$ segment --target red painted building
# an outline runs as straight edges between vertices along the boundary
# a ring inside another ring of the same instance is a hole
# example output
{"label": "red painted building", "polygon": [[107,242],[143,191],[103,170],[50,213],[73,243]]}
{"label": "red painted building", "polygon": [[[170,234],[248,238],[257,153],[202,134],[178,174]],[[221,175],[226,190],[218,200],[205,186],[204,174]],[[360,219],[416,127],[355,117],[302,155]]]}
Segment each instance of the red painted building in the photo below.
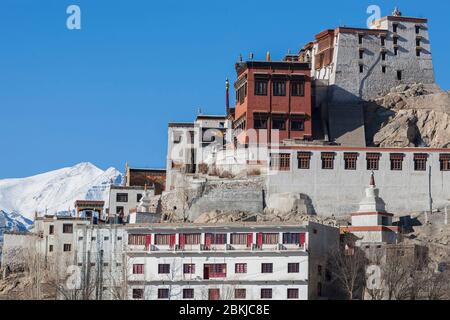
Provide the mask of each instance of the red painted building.
{"label": "red painted building", "polygon": [[257,130],[258,142],[263,143],[271,140],[271,130],[279,130],[279,136],[280,142],[286,139],[293,139],[308,140],[312,138],[312,128],[311,117],[312,111],[310,67],[309,63],[298,62],[298,56],[288,56],[282,61],[252,61],[240,62],[236,64],[237,79],[235,83],[236,95],[236,104],[234,118],[234,128],[243,130],[238,136],[239,143],[249,143],[248,130],[253,129]]}

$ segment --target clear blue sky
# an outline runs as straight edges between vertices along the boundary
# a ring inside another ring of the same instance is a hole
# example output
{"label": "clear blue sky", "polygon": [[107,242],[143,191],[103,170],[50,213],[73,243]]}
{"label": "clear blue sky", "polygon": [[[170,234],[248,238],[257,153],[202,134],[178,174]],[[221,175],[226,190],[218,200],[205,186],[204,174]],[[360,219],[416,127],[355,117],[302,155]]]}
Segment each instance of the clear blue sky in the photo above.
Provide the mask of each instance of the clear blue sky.
{"label": "clear blue sky", "polygon": [[[417,1],[406,0],[400,1],[309,1],[289,0],[279,1],[251,0],[205,1],[159,0],[0,0],[0,178],[26,176],[86,161],[92,162],[103,169],[112,166],[122,170],[127,159],[134,166],[164,167],[166,154],[167,121],[192,121],[199,106],[206,113],[218,114],[224,112],[224,81],[227,76],[234,80],[234,64],[241,52],[245,58],[252,51],[257,59],[263,59],[269,49],[273,59],[279,59],[290,49],[294,52],[324,29],[342,25],[364,27],[367,17],[366,10],[369,4],[380,5],[383,15],[390,14],[396,4],[406,16],[429,17],[432,46],[437,80],[444,89],[450,89],[450,74],[448,66],[450,18],[450,2],[441,0]],[[82,12],[82,30],[69,31],[66,27],[66,8],[72,4],[80,5]]]}

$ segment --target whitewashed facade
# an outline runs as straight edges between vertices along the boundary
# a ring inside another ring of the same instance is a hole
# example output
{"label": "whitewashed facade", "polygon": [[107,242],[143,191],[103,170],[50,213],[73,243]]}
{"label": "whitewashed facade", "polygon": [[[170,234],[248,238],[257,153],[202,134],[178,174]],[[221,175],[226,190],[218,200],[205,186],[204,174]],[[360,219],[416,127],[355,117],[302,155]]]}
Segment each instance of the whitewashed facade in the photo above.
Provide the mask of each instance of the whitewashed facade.
{"label": "whitewashed facade", "polygon": [[[128,240],[127,253],[129,299],[166,300],[218,300],[258,300],[263,299],[283,300],[287,299],[302,300],[324,297],[327,285],[322,278],[325,267],[326,252],[337,245],[339,237],[339,229],[316,224],[295,225],[246,223],[247,224],[207,225],[151,225],[131,228],[127,228]],[[309,249],[315,253],[310,255]],[[217,240],[221,244],[214,244]]]}

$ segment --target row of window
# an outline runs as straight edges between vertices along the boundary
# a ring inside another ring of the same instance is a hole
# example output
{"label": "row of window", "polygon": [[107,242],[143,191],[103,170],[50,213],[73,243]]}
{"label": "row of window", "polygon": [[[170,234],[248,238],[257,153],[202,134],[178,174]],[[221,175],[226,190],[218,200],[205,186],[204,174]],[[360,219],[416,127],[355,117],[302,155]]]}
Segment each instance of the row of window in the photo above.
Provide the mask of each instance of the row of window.
{"label": "row of window", "polygon": [[[70,252],[72,247],[71,244],[63,244],[63,252]],[[48,250],[49,252],[53,252],[54,250],[54,245],[49,245]]]}
{"label": "row of window", "polygon": [[[271,126],[273,130],[285,131],[287,126],[286,125],[287,120],[289,120],[290,126],[291,131],[305,131],[305,119],[293,116],[287,118],[286,116],[276,115],[272,116]],[[253,113],[254,123],[254,129],[268,129],[268,121],[269,115],[266,113]]]}
{"label": "row of window", "polygon": [[[225,278],[227,273],[227,264],[203,264],[204,279],[215,278]],[[235,263],[235,274],[247,274],[247,263]],[[287,263],[287,273],[300,273],[300,263]],[[158,274],[171,274],[171,268],[170,264],[158,264]],[[266,274],[273,273],[273,263],[261,263],[261,273]],[[195,264],[183,264],[183,274],[195,274],[196,266]],[[133,264],[133,268],[132,270],[133,274],[144,274],[144,264]]]}
{"label": "row of window", "polygon": [[[127,203],[128,201],[128,194],[126,193],[117,193],[116,196],[116,202]],[[136,198],[136,202],[140,202],[142,198],[142,194],[137,194]]]}
{"label": "row of window", "polygon": [[[305,97],[305,81],[290,81],[290,96]],[[286,96],[286,80],[272,80],[272,96]],[[269,80],[255,80],[254,93],[257,96],[268,96],[268,90]],[[248,92],[247,81],[236,90],[236,100],[239,104],[243,104]]]}
{"label": "row of window", "polygon": [[[234,299],[247,299],[247,289],[243,288],[234,288]],[[221,297],[220,293],[220,289],[212,288],[208,290],[208,300],[219,300]],[[272,299],[273,295],[272,288],[261,288],[260,293],[260,299]],[[158,299],[170,299],[170,289],[166,288],[159,288],[157,293]],[[299,289],[295,288],[288,288],[286,298],[289,299],[299,299]],[[182,292],[182,299],[194,299],[194,288],[185,288]],[[132,292],[133,299],[144,299],[144,289],[139,289],[135,288]],[[226,298],[229,299],[228,295]]]}
{"label": "row of window", "polygon": [[[419,37],[421,27],[420,26],[416,26],[415,28],[415,32],[417,36],[416,41],[419,40],[417,46],[420,46],[420,35]],[[361,46],[363,44],[364,36],[364,34],[359,34],[358,37],[358,42]],[[385,46],[386,42],[386,36],[382,35],[381,37],[380,35],[381,46]],[[398,24],[393,24],[393,33],[397,33],[398,31]],[[398,35],[394,35],[393,38],[394,44],[397,44],[398,42]]]}
{"label": "row of window", "polygon": [[[68,234],[72,234],[73,232],[73,224],[63,224],[63,233]],[[53,225],[49,225],[49,235],[54,235],[55,230],[55,226]]]}
{"label": "row of window", "polygon": [[[305,96],[305,81],[290,81],[290,95],[293,96],[301,96],[301,97]],[[273,96],[286,96],[286,80],[272,80],[272,92]],[[268,92],[268,80],[255,80],[255,95],[260,96],[267,96]]]}
{"label": "row of window", "polygon": [[[291,154],[287,153],[282,153],[278,154],[270,154],[270,168],[282,171],[290,171]],[[379,153],[366,153],[366,166],[367,170],[375,171],[379,170],[379,163],[382,155]],[[333,170],[336,154],[332,152],[323,152],[321,155],[321,168],[325,170]],[[357,162],[359,155],[358,153],[344,153],[344,166],[345,170],[357,170]],[[390,167],[392,171],[403,171],[404,156],[406,155],[393,153],[394,154],[390,154]],[[427,166],[428,154],[414,154],[414,171],[427,171]],[[298,169],[310,169],[311,153],[309,152],[297,152],[298,165]],[[450,154],[440,154],[440,171],[450,171]]]}
{"label": "row of window", "polygon": [[[233,245],[245,245],[250,246],[253,242],[253,233],[233,233],[229,235],[226,233],[206,233],[204,239],[204,245],[224,245],[228,243],[228,238],[230,239],[229,243]],[[279,233],[256,233],[256,245],[274,245],[279,243]],[[282,233],[282,244],[304,245],[305,241],[305,233]],[[178,240],[180,245],[199,245],[201,242],[201,233],[181,233]],[[128,238],[128,245],[144,245],[148,246],[151,242],[152,236],[151,234],[130,234]],[[165,245],[174,246],[176,243],[176,234],[154,234],[154,245]]]}

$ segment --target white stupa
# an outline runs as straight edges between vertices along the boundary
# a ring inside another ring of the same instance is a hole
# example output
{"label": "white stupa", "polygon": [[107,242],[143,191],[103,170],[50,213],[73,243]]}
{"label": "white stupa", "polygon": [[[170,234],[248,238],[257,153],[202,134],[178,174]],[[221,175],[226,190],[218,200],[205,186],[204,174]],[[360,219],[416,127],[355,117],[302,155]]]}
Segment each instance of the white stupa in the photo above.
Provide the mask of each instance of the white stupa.
{"label": "white stupa", "polygon": [[392,226],[393,214],[387,212],[385,203],[380,197],[379,189],[376,186],[374,174],[372,171],[369,185],[365,190],[365,196],[359,204],[359,210],[351,215],[351,226],[342,228],[342,231],[352,233],[358,238],[357,245],[364,243],[384,243],[388,244],[397,243],[399,228],[395,226]]}

